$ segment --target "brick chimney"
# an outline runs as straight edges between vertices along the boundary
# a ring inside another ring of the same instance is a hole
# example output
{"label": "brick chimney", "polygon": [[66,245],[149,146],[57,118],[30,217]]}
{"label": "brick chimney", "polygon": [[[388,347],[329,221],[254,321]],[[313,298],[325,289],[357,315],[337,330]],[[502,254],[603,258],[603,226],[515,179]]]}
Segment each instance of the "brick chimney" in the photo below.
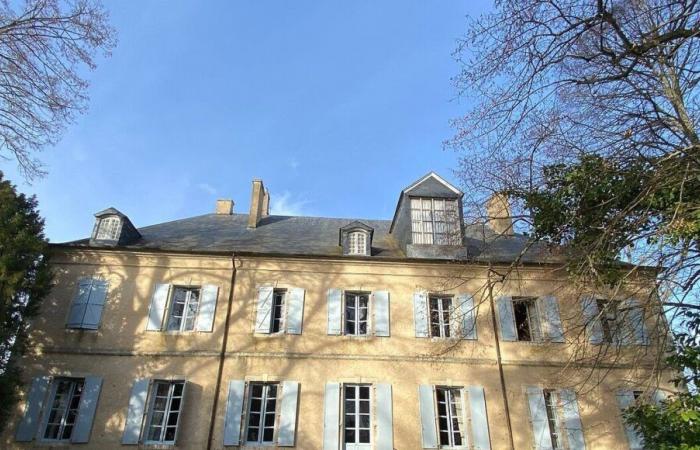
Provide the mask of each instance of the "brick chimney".
{"label": "brick chimney", "polygon": [[233,211],[234,203],[231,199],[219,199],[216,203],[216,208],[215,213],[218,215],[232,215]]}
{"label": "brick chimney", "polygon": [[269,207],[269,195],[264,188],[263,181],[255,178],[252,182],[252,191],[249,216],[248,221],[248,228],[256,228],[263,217],[267,216],[267,204]]}
{"label": "brick chimney", "polygon": [[514,234],[510,206],[508,197],[505,194],[497,192],[490,197],[486,203],[487,217],[487,226],[493,230],[496,234],[509,236]]}

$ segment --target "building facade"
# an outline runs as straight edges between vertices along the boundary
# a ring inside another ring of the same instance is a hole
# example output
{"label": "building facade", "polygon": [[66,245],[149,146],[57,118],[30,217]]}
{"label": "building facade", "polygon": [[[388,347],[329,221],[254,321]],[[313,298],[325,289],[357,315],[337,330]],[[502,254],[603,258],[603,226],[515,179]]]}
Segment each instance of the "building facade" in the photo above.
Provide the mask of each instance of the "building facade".
{"label": "building facade", "polygon": [[[507,214],[496,214],[487,226],[464,226],[460,191],[432,172],[402,191],[392,221],[269,216],[269,195],[261,181],[254,180],[249,214],[234,214],[232,201],[217,201],[216,213],[137,229],[124,214],[113,208],[98,213],[91,238],[52,246],[56,285],[32,326],[33,351],[23,359],[27,387],[14,419],[1,437],[5,448],[42,448],[67,445],[99,449],[138,447],[198,449],[213,448],[285,448],[337,450],[448,449],[643,449],[642,440],[622,423],[621,411],[641,395],[663,395],[645,383],[654,366],[655,326],[643,279],[612,295],[592,292],[585,295],[570,286],[555,256],[542,247],[527,248],[525,238],[513,233]],[[505,273],[521,254],[517,272],[494,283],[494,275]]]}

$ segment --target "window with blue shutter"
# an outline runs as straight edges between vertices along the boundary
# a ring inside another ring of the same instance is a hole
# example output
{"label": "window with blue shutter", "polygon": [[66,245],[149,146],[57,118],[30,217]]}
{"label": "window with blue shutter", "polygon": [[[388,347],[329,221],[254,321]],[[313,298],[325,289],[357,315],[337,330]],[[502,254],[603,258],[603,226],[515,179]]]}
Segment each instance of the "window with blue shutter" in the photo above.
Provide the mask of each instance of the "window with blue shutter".
{"label": "window with blue shutter", "polygon": [[16,437],[18,441],[32,441],[35,437],[38,441],[69,443],[88,443],[96,410],[102,383],[102,377],[90,376],[83,378],[58,377],[52,378],[47,376],[35,378],[32,383],[29,393],[24,417],[18,428]]}
{"label": "window with blue shutter", "polygon": [[76,294],[71,304],[66,327],[77,329],[86,329],[95,330],[99,328],[108,290],[108,283],[104,280],[87,278],[79,280]]}
{"label": "window with blue shutter", "polygon": [[417,337],[426,338],[430,336],[429,331],[429,321],[427,292],[423,291],[414,292],[413,299],[413,304],[415,336]]}
{"label": "window with blue shutter", "polygon": [[372,306],[374,313],[374,335],[379,336],[386,337],[390,336],[390,314],[389,291],[374,291],[372,294]]}

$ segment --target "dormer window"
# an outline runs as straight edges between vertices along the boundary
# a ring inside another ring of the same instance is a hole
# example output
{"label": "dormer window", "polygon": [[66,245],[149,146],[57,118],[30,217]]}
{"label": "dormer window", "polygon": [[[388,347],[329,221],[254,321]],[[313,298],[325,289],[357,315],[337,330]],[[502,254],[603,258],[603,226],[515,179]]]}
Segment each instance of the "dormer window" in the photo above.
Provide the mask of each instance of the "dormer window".
{"label": "dormer window", "polygon": [[95,214],[96,218],[90,240],[90,245],[104,246],[128,245],[142,237],[127,216],[114,208],[110,207]]}
{"label": "dormer window", "polygon": [[96,239],[101,240],[116,240],[119,238],[121,221],[118,217],[106,217],[101,219],[98,228],[96,235]]}
{"label": "dormer window", "polygon": [[371,248],[372,244],[373,228],[359,221],[355,221],[340,228],[339,237],[339,244],[342,248],[342,255],[365,256],[372,256]]}
{"label": "dormer window", "polygon": [[412,239],[412,244],[459,245],[461,242],[461,235],[458,206],[456,199],[433,198],[417,198],[413,197],[411,201]]}
{"label": "dormer window", "polygon": [[355,255],[366,255],[366,246],[367,233],[363,231],[354,231],[349,233],[349,237],[348,254]]}

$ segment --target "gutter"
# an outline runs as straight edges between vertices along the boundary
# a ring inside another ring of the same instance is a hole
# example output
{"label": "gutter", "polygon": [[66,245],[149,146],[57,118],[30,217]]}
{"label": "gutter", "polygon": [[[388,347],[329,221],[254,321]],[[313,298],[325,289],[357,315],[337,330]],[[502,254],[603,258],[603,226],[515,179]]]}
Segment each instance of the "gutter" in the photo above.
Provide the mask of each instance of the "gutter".
{"label": "gutter", "polygon": [[213,443],[214,434],[216,419],[216,414],[221,394],[221,387],[223,379],[223,372],[230,325],[233,299],[236,275],[236,255],[234,251],[231,256],[232,269],[228,300],[227,303],[227,309],[221,348],[219,355],[219,364],[214,393],[215,391],[211,413],[207,442],[207,450],[211,450]]}

